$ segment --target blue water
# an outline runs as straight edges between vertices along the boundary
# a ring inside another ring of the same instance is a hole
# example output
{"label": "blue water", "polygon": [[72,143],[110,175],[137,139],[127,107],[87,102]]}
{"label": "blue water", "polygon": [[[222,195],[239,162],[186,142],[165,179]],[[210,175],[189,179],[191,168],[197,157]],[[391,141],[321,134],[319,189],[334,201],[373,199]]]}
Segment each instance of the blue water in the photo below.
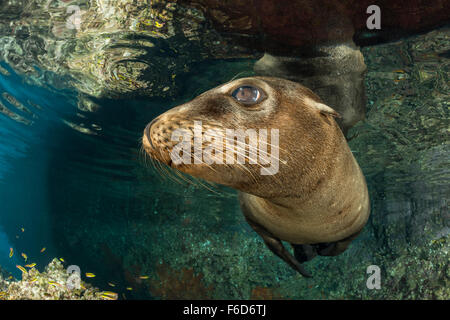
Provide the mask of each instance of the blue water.
{"label": "blue water", "polygon": [[[56,255],[52,237],[49,216],[50,196],[48,186],[48,174],[51,169],[48,165],[49,152],[54,149],[64,131],[61,119],[74,115],[74,95],[67,92],[36,87],[28,85],[7,66],[2,65],[11,72],[10,76],[0,75],[0,90],[17,99],[29,112],[21,110],[10,103],[2,96],[0,100],[3,105],[20,117],[21,121],[16,121],[0,112],[0,201],[1,205],[0,224],[2,231],[1,252],[7,250],[9,255],[9,247],[13,247],[15,252],[13,261],[7,259],[8,263],[0,263],[4,267],[15,276],[20,277],[20,272],[15,266],[18,257],[22,252],[27,254],[30,260],[35,262],[42,266],[48,263],[51,257]],[[42,247],[46,248],[45,255],[39,253]]]}
{"label": "blue water", "polygon": [[[25,252],[28,257],[27,263],[35,262],[40,272],[55,257],[64,259],[66,265],[75,264],[81,267],[82,272],[95,272],[96,278],[88,281],[108,290],[107,282],[118,284],[114,291],[124,291],[127,286],[134,285],[139,272],[150,272],[148,262],[142,262],[143,270],[138,270],[134,261],[125,261],[123,255],[135,252],[156,264],[161,258],[152,251],[163,250],[141,244],[144,239],[154,244],[161,240],[158,231],[163,223],[175,223],[187,218],[174,214],[167,206],[183,211],[185,201],[196,203],[196,199],[186,200],[182,195],[185,185],[178,185],[161,178],[159,173],[147,165],[139,152],[141,135],[148,121],[164,111],[192,98],[196,94],[229,79],[207,80],[208,74],[204,75],[204,88],[189,88],[176,100],[147,99],[107,100],[93,100],[101,109],[94,113],[78,108],[79,97],[75,91],[30,85],[6,65],[2,64],[12,75],[0,75],[0,93],[6,92],[20,103],[18,108],[1,96],[0,102],[11,111],[0,115],[0,265],[18,279],[22,276],[15,264],[26,264],[20,254]],[[230,194],[217,192],[208,196],[217,198],[218,208],[228,207],[239,213],[236,198],[231,206],[226,203]],[[206,227],[212,223],[221,228],[220,222],[205,221]],[[190,212],[198,211],[204,216],[203,210],[198,206]],[[227,230],[235,231],[236,225],[230,224]],[[149,297],[149,293],[141,292],[138,297]],[[13,258],[8,257],[11,246],[14,250]],[[139,229],[146,229],[144,237]],[[243,228],[238,222],[238,231]],[[186,83],[195,84],[195,80]]]}
{"label": "blue water", "polygon": [[[89,153],[93,156],[95,150],[89,149],[80,151],[83,147],[83,143],[93,148],[90,136],[79,133],[65,123],[81,124],[83,120],[89,122],[77,108],[77,92],[32,86],[27,84],[4,63],[3,66],[12,74],[8,76],[0,75],[0,90],[17,99],[26,109],[16,107],[3,97],[0,98],[2,104],[16,115],[12,118],[4,113],[0,113],[0,247],[0,265],[14,276],[20,279],[20,272],[14,265],[24,263],[20,253],[26,253],[30,262],[36,262],[40,271],[52,258],[64,256],[64,250],[57,250],[55,243],[61,240],[56,237],[58,225],[54,221],[56,215],[65,217],[64,207],[57,213],[53,207],[59,196],[70,196],[71,189],[62,185],[55,188],[52,185],[58,165],[62,170],[76,172],[80,167],[89,168],[89,163],[83,161],[83,157],[90,158]],[[14,255],[12,259],[8,258],[10,247],[14,248]],[[79,159],[71,162],[67,158],[68,153]],[[114,139],[115,131],[110,131],[111,135],[103,139]],[[133,137],[134,146],[138,146],[137,136]],[[99,166],[95,170],[107,170],[106,166]],[[73,143],[78,137],[79,149]],[[53,155],[59,155],[61,159],[54,159]],[[115,168],[120,176],[122,170]],[[115,145],[114,151],[118,152],[119,148]],[[42,248],[46,248],[44,252],[40,252]]]}
{"label": "blue water", "polygon": [[16,256],[11,258],[8,258],[12,245],[6,233],[2,230],[0,230],[0,265],[1,265],[7,270],[13,270],[16,275],[18,275],[18,271],[14,270],[16,264],[20,264],[21,262]]}

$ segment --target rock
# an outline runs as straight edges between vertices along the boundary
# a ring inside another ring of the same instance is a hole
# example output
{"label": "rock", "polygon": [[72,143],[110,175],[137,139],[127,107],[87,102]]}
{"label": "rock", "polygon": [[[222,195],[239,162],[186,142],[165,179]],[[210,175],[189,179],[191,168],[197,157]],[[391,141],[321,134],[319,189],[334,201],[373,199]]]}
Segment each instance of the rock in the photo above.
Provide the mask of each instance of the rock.
{"label": "rock", "polygon": [[[201,10],[219,32],[227,33],[237,42],[251,46],[255,45],[262,51],[283,56],[297,56],[296,49],[320,45],[327,45],[347,42],[354,38],[357,45],[366,45],[394,39],[444,25],[450,17],[450,4],[444,0],[435,1],[431,4],[423,0],[380,1],[376,3],[381,9],[381,30],[368,31],[366,21],[369,16],[366,12],[367,8],[374,3],[369,0],[318,0],[297,0],[289,1],[289,5],[281,5],[279,1],[271,0],[262,0],[250,2],[238,0],[223,1],[205,0],[179,0],[179,4],[192,6]],[[253,42],[248,38],[256,38],[261,41]]]}
{"label": "rock", "polygon": [[177,76],[187,73],[193,63],[209,58],[232,58],[251,57],[254,52],[225,42],[219,34],[208,28],[202,13],[194,8],[185,8],[172,1],[136,2],[132,0],[124,0],[113,2],[103,0],[86,2],[76,1],[65,2],[61,1],[24,0],[20,1],[10,1],[0,8],[0,60],[4,60],[17,72],[27,75],[28,81],[43,85],[52,80],[42,79],[36,67],[42,72],[53,71],[55,80],[61,86],[75,87],[81,93],[95,97],[113,98],[131,96],[167,97],[174,96],[178,91]]}

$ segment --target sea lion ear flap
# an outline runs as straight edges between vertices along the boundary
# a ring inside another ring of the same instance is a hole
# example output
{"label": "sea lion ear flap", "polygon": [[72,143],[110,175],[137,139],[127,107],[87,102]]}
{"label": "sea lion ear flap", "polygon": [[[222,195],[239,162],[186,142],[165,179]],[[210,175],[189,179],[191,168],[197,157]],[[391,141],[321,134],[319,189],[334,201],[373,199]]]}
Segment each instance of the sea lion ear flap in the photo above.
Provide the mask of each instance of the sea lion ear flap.
{"label": "sea lion ear flap", "polygon": [[325,115],[330,115],[336,118],[342,118],[342,116],[340,114],[330,107],[322,103],[316,102],[314,105],[320,112],[321,113]]}

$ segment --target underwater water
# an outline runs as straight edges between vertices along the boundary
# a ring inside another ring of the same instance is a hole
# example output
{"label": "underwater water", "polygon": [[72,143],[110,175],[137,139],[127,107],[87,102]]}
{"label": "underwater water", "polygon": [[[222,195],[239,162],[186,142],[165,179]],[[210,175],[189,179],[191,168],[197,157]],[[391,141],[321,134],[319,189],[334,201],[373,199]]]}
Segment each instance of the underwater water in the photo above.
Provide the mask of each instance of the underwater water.
{"label": "underwater water", "polygon": [[[371,200],[371,217],[363,232],[344,254],[336,257],[318,257],[305,266],[315,276],[311,279],[303,278],[270,252],[245,221],[238,204],[236,191],[225,187],[175,181],[150,164],[142,154],[140,138],[147,123],[161,113],[235,77],[252,75],[254,59],[202,61],[180,81],[184,84],[175,98],[99,98],[89,97],[70,87],[56,87],[54,78],[44,87],[25,81],[27,76],[17,72],[5,62],[1,62],[0,83],[0,265],[4,273],[20,279],[22,274],[15,266],[35,261],[40,272],[55,257],[63,259],[64,266],[75,265],[80,267],[84,280],[101,289],[118,292],[121,299],[407,299],[448,299],[450,295],[449,245],[450,223],[448,208],[449,184],[449,101],[450,38],[448,29],[440,29],[427,34],[362,49],[367,66],[366,87],[368,96],[366,118],[350,130],[350,146],[367,179]],[[375,264],[382,269],[381,290],[368,290],[366,268]],[[95,278],[85,278],[85,273],[95,273]],[[45,78],[46,72],[36,71]],[[10,247],[15,252],[10,259]],[[28,255],[26,263],[21,253]]]}

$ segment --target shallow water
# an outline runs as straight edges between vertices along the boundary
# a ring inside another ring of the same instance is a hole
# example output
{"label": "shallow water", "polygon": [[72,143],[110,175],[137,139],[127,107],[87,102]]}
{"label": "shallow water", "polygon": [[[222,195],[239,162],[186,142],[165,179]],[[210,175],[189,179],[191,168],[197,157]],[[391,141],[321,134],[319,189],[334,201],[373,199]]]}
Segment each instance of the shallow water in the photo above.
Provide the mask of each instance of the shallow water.
{"label": "shallow water", "polygon": [[[171,180],[147,163],[140,150],[140,139],[145,125],[157,115],[196,96],[200,93],[229,80],[240,72],[250,76],[254,60],[207,61],[199,64],[184,79],[185,85],[175,99],[101,99],[89,98],[69,88],[43,87],[29,84],[3,61],[0,78],[0,266],[19,280],[21,273],[14,265],[25,263],[19,253],[26,253],[29,261],[36,262],[40,271],[54,257],[63,257],[65,266],[78,265],[83,273],[91,272],[97,275],[87,281],[104,290],[112,289],[108,283],[113,283],[121,298],[171,299],[182,298],[313,298],[448,298],[449,170],[448,132],[449,118],[448,80],[449,58],[436,53],[448,51],[448,31],[441,31],[387,45],[365,48],[363,52],[368,66],[366,81],[368,97],[367,119],[353,128],[349,135],[354,137],[349,144],[367,178],[372,201],[372,216],[363,233],[342,256],[332,258],[320,257],[306,266],[316,276],[312,279],[303,279],[267,250],[262,242],[245,222],[238,206],[235,191],[221,186],[206,186]],[[383,269],[383,290],[371,291],[365,287],[366,267],[374,263]],[[414,45],[428,41],[427,37],[435,39],[436,47],[415,49]],[[413,57],[411,61],[401,61],[405,49]],[[7,257],[11,247],[15,252],[12,258]]]}

